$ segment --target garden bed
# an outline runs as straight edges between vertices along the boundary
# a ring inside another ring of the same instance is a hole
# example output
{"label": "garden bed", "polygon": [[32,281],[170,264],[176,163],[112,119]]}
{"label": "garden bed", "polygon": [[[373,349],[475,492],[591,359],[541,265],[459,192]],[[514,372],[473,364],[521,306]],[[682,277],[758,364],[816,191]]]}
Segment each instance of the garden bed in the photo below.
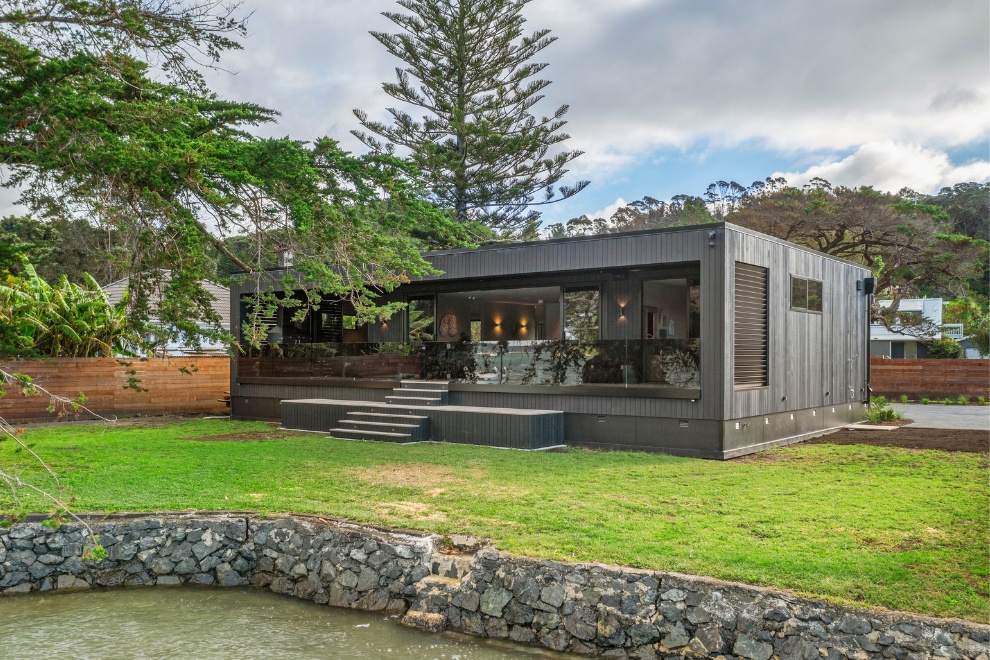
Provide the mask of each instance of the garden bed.
{"label": "garden bed", "polygon": [[811,440],[807,444],[865,445],[960,452],[983,453],[990,453],[990,435],[987,431],[948,429],[910,428],[900,428],[894,431],[876,430],[844,430]]}

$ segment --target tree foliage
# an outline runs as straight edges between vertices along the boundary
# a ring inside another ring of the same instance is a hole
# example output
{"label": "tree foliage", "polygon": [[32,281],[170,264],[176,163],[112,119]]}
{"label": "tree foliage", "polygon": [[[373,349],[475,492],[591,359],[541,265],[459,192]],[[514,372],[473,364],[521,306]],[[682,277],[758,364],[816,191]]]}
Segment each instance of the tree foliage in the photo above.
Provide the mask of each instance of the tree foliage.
{"label": "tree foliage", "polygon": [[[238,47],[233,38],[243,33],[244,23],[231,8],[210,0],[139,0],[76,2],[36,2],[7,2],[0,14],[0,164],[8,175],[2,185],[21,189],[21,200],[41,222],[81,218],[118,238],[114,246],[127,258],[126,271],[131,277],[129,319],[148,319],[151,294],[164,293],[155,315],[172,334],[159,334],[160,340],[181,339],[195,345],[200,331],[197,319],[220,323],[200,282],[212,276],[216,252],[245,272],[257,272],[277,254],[292,252],[296,267],[314,284],[313,296],[349,296],[370,310],[377,293],[395,286],[404,277],[430,271],[418,248],[464,242],[464,229],[424,200],[408,165],[390,156],[352,157],[327,137],[310,144],[290,139],[258,139],[251,134],[252,127],[275,119],[277,112],[256,105],[222,100],[204,88],[198,65],[215,63],[224,50]],[[237,254],[228,249],[226,239],[234,235],[251,236],[250,250]],[[152,79],[153,65],[166,73],[164,81]]]}
{"label": "tree foliage", "polygon": [[569,162],[581,154],[577,151],[560,151],[551,155],[550,150],[570,137],[561,131],[568,106],[562,105],[549,117],[537,117],[531,113],[550,81],[533,78],[548,65],[531,61],[534,56],[555,41],[544,28],[524,36],[522,9],[530,0],[397,0],[410,14],[387,12],[383,14],[403,30],[399,34],[371,33],[403,66],[396,69],[396,82],[383,84],[383,89],[399,102],[425,113],[420,121],[401,108],[388,108],[392,124],[374,121],[361,109],[354,112],[367,132],[355,131],[355,135],[376,153],[390,153],[398,147],[409,152],[433,198],[443,207],[452,209],[460,223],[479,221],[505,237],[534,232],[539,213],[533,207],[571,197],[588,184],[582,181],[571,187],[559,186]]}
{"label": "tree foliage", "polygon": [[820,178],[798,189],[771,181],[742,195],[726,219],[730,222],[868,266],[877,278],[877,292],[893,301],[888,308],[874,307],[874,317],[881,322],[892,323],[896,320],[900,299],[924,291],[934,291],[948,296],[965,294],[967,281],[982,270],[986,257],[988,242],[954,232],[949,218],[940,208],[865,187],[855,188],[835,187]]}
{"label": "tree foliage", "polygon": [[939,359],[961,359],[964,355],[964,349],[958,342],[951,338],[947,337],[939,337],[927,343],[928,357]]}
{"label": "tree foliage", "polygon": [[545,232],[546,238],[560,238],[564,237],[614,233],[711,223],[715,221],[703,198],[686,195],[676,195],[666,202],[648,196],[633,202],[619,209],[608,219],[583,216],[561,223],[550,225]]}
{"label": "tree foliage", "polygon": [[116,231],[102,229],[81,218],[55,218],[44,222],[28,217],[8,216],[0,219],[0,272],[21,273],[21,254],[33,264],[38,275],[47,281],[56,281],[64,274],[72,283],[85,283],[87,274],[102,285],[124,277],[130,262],[129,252]]}
{"label": "tree foliage", "polygon": [[974,295],[957,299],[946,303],[943,308],[943,322],[948,323],[957,323],[962,324],[965,335],[984,356],[990,354],[990,310],[986,299],[978,295]]}

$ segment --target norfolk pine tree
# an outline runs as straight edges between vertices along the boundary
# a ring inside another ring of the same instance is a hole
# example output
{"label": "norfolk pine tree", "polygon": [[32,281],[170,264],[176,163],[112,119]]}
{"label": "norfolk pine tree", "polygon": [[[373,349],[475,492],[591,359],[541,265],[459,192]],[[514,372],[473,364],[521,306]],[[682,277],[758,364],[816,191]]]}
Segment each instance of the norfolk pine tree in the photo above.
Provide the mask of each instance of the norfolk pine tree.
{"label": "norfolk pine tree", "polygon": [[392,124],[372,121],[364,111],[354,110],[365,131],[352,132],[374,152],[392,152],[397,146],[408,150],[435,202],[452,210],[461,223],[481,222],[502,238],[528,236],[534,233],[540,213],[532,208],[565,199],[585,188],[587,180],[570,187],[559,185],[569,162],[583,153],[576,150],[550,154],[550,149],[570,137],[561,131],[568,105],[561,105],[551,117],[536,118],[530,111],[551,81],[533,78],[548,65],[529,60],[557,39],[544,29],[524,36],[522,9],[531,0],[397,0],[411,15],[385,11],[384,15],[404,30],[400,34],[371,33],[390,53],[403,61],[406,68],[396,68],[397,82],[383,84],[383,89],[392,97],[425,113],[420,122],[401,108],[388,108]]}

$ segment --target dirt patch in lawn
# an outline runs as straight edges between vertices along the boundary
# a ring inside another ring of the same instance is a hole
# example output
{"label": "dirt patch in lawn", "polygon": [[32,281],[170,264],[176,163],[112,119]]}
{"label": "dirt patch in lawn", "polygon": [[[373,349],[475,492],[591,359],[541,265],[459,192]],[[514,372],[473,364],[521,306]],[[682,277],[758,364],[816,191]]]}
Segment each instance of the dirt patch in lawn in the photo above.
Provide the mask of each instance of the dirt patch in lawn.
{"label": "dirt patch in lawn", "polygon": [[806,444],[866,445],[899,447],[911,449],[935,449],[955,452],[990,453],[990,432],[975,430],[900,428],[892,431],[843,430],[808,441]]}
{"label": "dirt patch in lawn", "polygon": [[417,502],[399,501],[382,503],[376,506],[375,510],[379,515],[389,518],[410,518],[418,520],[445,520],[445,515],[441,512],[435,511],[427,504]]}
{"label": "dirt patch in lawn", "polygon": [[255,442],[277,440],[285,440],[298,436],[289,432],[274,430],[269,431],[253,431],[241,432],[217,435],[199,436],[186,436],[181,439],[197,442]]}

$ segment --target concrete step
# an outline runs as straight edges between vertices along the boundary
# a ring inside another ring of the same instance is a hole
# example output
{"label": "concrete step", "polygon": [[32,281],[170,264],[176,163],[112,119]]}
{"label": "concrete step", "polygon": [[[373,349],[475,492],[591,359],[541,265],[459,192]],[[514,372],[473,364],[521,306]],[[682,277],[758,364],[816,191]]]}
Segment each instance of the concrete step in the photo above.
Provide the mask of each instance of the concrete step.
{"label": "concrete step", "polygon": [[400,387],[404,389],[435,390],[447,390],[449,385],[448,381],[407,380],[406,380],[400,380]]}
{"label": "concrete step", "polygon": [[395,395],[390,395],[385,397],[388,404],[395,405],[426,406],[433,406],[442,405],[442,399],[431,397],[411,397]]}
{"label": "concrete step", "polygon": [[412,434],[380,431],[374,431],[353,429],[335,428],[328,431],[334,437],[344,439],[367,440],[374,440],[403,443],[412,441]]}

